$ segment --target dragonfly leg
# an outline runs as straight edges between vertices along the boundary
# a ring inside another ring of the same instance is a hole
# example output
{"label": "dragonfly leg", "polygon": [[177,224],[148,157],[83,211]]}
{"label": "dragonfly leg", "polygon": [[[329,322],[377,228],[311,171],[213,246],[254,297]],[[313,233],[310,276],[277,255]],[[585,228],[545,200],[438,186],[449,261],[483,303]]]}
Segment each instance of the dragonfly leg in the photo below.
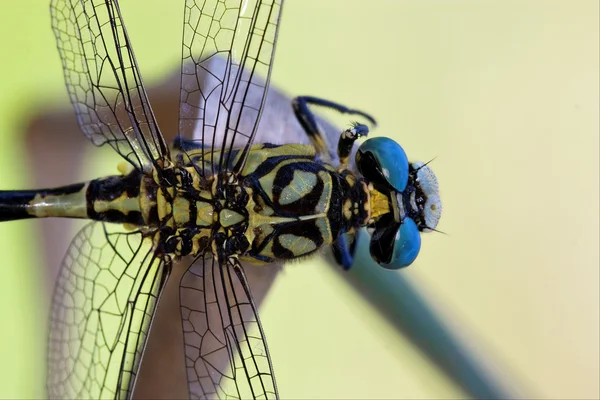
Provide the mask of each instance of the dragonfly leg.
{"label": "dragonfly leg", "polygon": [[337,152],[339,160],[339,168],[346,169],[348,165],[348,160],[351,153],[354,142],[360,137],[368,135],[369,130],[367,126],[358,123],[354,123],[352,127],[342,132],[339,139]]}
{"label": "dragonfly leg", "polygon": [[352,266],[355,252],[356,249],[357,235],[356,233],[346,233],[339,236],[335,243],[332,245],[332,249],[334,257],[337,263],[345,270],[349,270]]}
{"label": "dragonfly leg", "polygon": [[356,115],[363,117],[375,126],[376,122],[372,116],[359,110],[351,109],[343,105],[334,102],[311,96],[300,96],[292,99],[292,107],[296,117],[308,136],[311,142],[321,157],[325,156],[333,159],[332,155],[325,139],[317,124],[314,113],[309,109],[309,105],[324,107],[332,109],[343,114]]}

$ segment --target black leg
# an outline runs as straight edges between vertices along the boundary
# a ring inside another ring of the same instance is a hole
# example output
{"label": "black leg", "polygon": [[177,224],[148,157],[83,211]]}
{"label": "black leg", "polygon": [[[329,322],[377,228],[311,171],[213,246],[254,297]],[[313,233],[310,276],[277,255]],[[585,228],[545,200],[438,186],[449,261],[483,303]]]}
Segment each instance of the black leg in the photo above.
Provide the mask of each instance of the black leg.
{"label": "black leg", "polygon": [[357,234],[350,234],[346,233],[339,236],[335,243],[332,245],[332,249],[334,257],[337,263],[345,270],[349,270],[353,263],[357,240]]}
{"label": "black leg", "polygon": [[319,154],[324,155],[329,155],[330,149],[328,149],[327,142],[324,138],[318,127],[315,116],[309,108],[309,105],[321,106],[335,110],[343,114],[357,115],[367,119],[373,126],[377,125],[375,119],[368,114],[358,110],[355,110],[334,102],[310,96],[299,96],[292,100],[292,107],[299,122],[307,134],[313,145]]}
{"label": "black leg", "polygon": [[348,161],[354,142],[360,137],[368,135],[369,130],[367,126],[362,124],[354,123],[352,127],[342,132],[338,144],[338,148],[337,153],[339,158],[340,168],[347,168]]}
{"label": "black leg", "polygon": [[316,122],[314,120],[314,116],[308,109],[307,105],[314,105],[323,107],[330,108],[343,114],[358,115],[366,119],[374,126],[376,126],[376,122],[374,118],[370,115],[366,113],[359,110],[351,109],[341,104],[315,97],[309,96],[297,96],[293,101],[293,106],[298,118],[298,114],[296,111],[296,104],[298,104],[300,108],[303,108],[305,112],[309,113],[312,120],[313,126],[316,126]]}

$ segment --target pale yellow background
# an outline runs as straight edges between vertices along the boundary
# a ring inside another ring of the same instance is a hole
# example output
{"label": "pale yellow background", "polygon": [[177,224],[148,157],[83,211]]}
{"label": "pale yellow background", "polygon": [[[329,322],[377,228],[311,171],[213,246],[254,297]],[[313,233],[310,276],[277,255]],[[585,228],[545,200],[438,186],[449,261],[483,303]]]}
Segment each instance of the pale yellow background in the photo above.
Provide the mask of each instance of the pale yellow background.
{"label": "pale yellow background", "polygon": [[[432,165],[440,181],[445,211],[439,228],[449,235],[427,235],[418,261],[403,273],[421,289],[434,307],[512,389],[522,397],[557,398],[599,398],[599,106],[598,1],[349,1],[291,0],[286,2],[272,82],[292,94],[314,94],[372,112],[381,124],[373,134],[390,136],[402,143],[410,158],[426,160],[437,157]],[[275,285],[261,313],[283,398],[454,398],[464,396],[405,340],[378,318],[368,306],[318,260],[289,266]],[[19,139],[28,116],[46,104],[68,102],[51,30],[47,1],[0,2],[0,189],[22,189],[32,184],[28,167],[23,161],[24,145]],[[39,244],[34,222],[0,224],[0,397],[42,397],[46,298],[42,266],[34,251]],[[174,66],[178,57],[182,1],[123,1],[123,10],[145,79],[150,83]]]}

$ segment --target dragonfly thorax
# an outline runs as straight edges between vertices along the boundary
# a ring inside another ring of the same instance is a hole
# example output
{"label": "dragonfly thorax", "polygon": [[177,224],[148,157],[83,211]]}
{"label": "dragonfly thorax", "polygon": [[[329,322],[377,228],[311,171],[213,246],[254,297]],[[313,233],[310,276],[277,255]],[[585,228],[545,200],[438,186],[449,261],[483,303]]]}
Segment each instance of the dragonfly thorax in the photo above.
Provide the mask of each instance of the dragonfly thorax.
{"label": "dragonfly thorax", "polygon": [[245,190],[227,174],[221,174],[208,179],[204,178],[194,166],[174,166],[167,174],[162,170],[160,176],[154,173],[151,181],[148,177],[141,182],[147,197],[156,199],[152,202],[148,202],[142,207],[149,226],[154,227],[155,236],[154,240],[159,253],[177,258],[189,255],[197,256],[210,249],[215,254],[226,256],[244,253],[249,245],[245,235],[248,225],[247,205],[249,196]]}
{"label": "dragonfly thorax", "polygon": [[366,224],[369,219],[369,197],[367,185],[350,171],[346,170],[339,171],[330,165],[317,160],[313,146],[294,145],[272,146],[262,148],[257,147],[250,152],[248,167],[240,178],[240,184],[250,196],[247,208],[249,220],[246,236],[251,246],[245,255],[255,260],[266,262],[293,259],[309,255],[328,245],[334,243],[341,234],[352,231]]}

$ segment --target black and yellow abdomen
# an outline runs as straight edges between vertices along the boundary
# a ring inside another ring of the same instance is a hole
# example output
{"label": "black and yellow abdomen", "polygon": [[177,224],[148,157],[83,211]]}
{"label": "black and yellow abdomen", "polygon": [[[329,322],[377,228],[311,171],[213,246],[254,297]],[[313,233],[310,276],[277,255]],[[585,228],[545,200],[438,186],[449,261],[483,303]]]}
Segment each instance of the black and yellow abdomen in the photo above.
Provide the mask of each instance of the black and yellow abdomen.
{"label": "black and yellow abdomen", "polygon": [[136,170],[127,175],[121,176],[112,176],[57,188],[35,190],[13,191],[0,191],[0,221],[4,221],[33,218],[57,217],[90,219],[100,221],[131,224],[137,226],[147,225],[142,214],[142,206],[140,200],[140,186],[142,174]]}

